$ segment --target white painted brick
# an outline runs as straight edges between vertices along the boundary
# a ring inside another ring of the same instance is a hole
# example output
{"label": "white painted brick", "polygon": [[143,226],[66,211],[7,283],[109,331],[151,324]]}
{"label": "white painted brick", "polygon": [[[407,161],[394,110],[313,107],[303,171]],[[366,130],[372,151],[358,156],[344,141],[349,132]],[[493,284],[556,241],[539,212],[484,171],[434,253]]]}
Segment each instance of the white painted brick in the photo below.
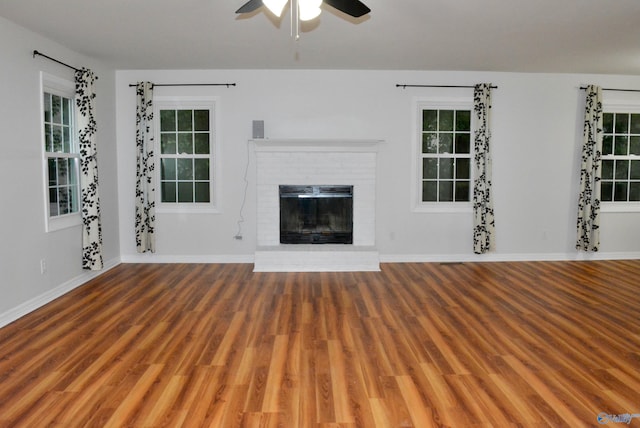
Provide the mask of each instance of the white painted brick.
{"label": "white painted brick", "polygon": [[[353,152],[330,148],[317,148],[312,151],[298,151],[293,144],[290,151],[256,151],[257,172],[257,241],[259,246],[279,246],[279,209],[278,186],[282,184],[320,185],[354,185],[354,246],[375,246],[376,166],[377,162],[375,150],[370,151],[358,150]],[[301,264],[310,263],[307,257],[300,256]],[[275,254],[271,260],[274,264],[282,255]],[[261,261],[269,260],[269,255],[261,254]],[[334,256],[325,255],[334,263]],[[357,257],[351,256],[353,260],[357,263]]]}

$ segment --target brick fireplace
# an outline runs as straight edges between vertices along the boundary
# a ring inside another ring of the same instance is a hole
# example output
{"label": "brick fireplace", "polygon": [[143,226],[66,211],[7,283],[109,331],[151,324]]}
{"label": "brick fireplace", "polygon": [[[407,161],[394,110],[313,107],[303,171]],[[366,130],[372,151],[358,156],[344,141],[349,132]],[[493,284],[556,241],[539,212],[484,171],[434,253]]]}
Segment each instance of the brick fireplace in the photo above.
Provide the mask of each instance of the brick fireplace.
{"label": "brick fireplace", "polygon": [[[379,256],[376,247],[375,215],[376,211],[376,169],[379,140],[282,140],[267,139],[252,141],[255,152],[256,166],[257,222],[257,245],[254,270],[259,271],[336,271],[379,270]],[[315,186],[346,185],[353,186],[353,244],[292,245],[280,243],[280,222],[279,189],[280,185],[300,185]]]}

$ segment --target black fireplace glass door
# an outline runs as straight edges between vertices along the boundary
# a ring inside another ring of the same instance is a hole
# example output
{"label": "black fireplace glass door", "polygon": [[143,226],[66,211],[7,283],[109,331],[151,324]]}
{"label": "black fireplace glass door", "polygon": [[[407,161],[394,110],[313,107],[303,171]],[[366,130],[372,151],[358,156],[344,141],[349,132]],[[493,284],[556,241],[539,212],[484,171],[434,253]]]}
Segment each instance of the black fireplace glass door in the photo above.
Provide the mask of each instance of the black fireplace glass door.
{"label": "black fireplace glass door", "polygon": [[353,244],[353,186],[292,186],[280,186],[280,242],[284,244]]}

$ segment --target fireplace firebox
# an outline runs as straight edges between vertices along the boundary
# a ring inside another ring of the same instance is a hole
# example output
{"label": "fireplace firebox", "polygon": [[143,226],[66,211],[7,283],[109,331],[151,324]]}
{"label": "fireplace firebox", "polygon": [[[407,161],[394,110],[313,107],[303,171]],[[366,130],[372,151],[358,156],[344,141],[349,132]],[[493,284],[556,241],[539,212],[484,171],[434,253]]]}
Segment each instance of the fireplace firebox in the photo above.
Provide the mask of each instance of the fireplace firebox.
{"label": "fireplace firebox", "polygon": [[353,244],[353,186],[345,185],[279,185],[280,214],[280,243],[285,244]]}

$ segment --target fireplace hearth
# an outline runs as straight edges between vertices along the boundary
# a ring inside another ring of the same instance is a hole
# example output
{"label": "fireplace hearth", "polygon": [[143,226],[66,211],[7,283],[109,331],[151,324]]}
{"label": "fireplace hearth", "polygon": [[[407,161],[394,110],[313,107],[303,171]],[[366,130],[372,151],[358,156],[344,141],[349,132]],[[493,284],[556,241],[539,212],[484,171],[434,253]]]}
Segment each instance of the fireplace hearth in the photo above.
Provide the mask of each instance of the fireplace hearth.
{"label": "fireplace hearth", "polygon": [[347,185],[279,185],[280,213],[280,243],[285,244],[353,244],[353,186]]}

